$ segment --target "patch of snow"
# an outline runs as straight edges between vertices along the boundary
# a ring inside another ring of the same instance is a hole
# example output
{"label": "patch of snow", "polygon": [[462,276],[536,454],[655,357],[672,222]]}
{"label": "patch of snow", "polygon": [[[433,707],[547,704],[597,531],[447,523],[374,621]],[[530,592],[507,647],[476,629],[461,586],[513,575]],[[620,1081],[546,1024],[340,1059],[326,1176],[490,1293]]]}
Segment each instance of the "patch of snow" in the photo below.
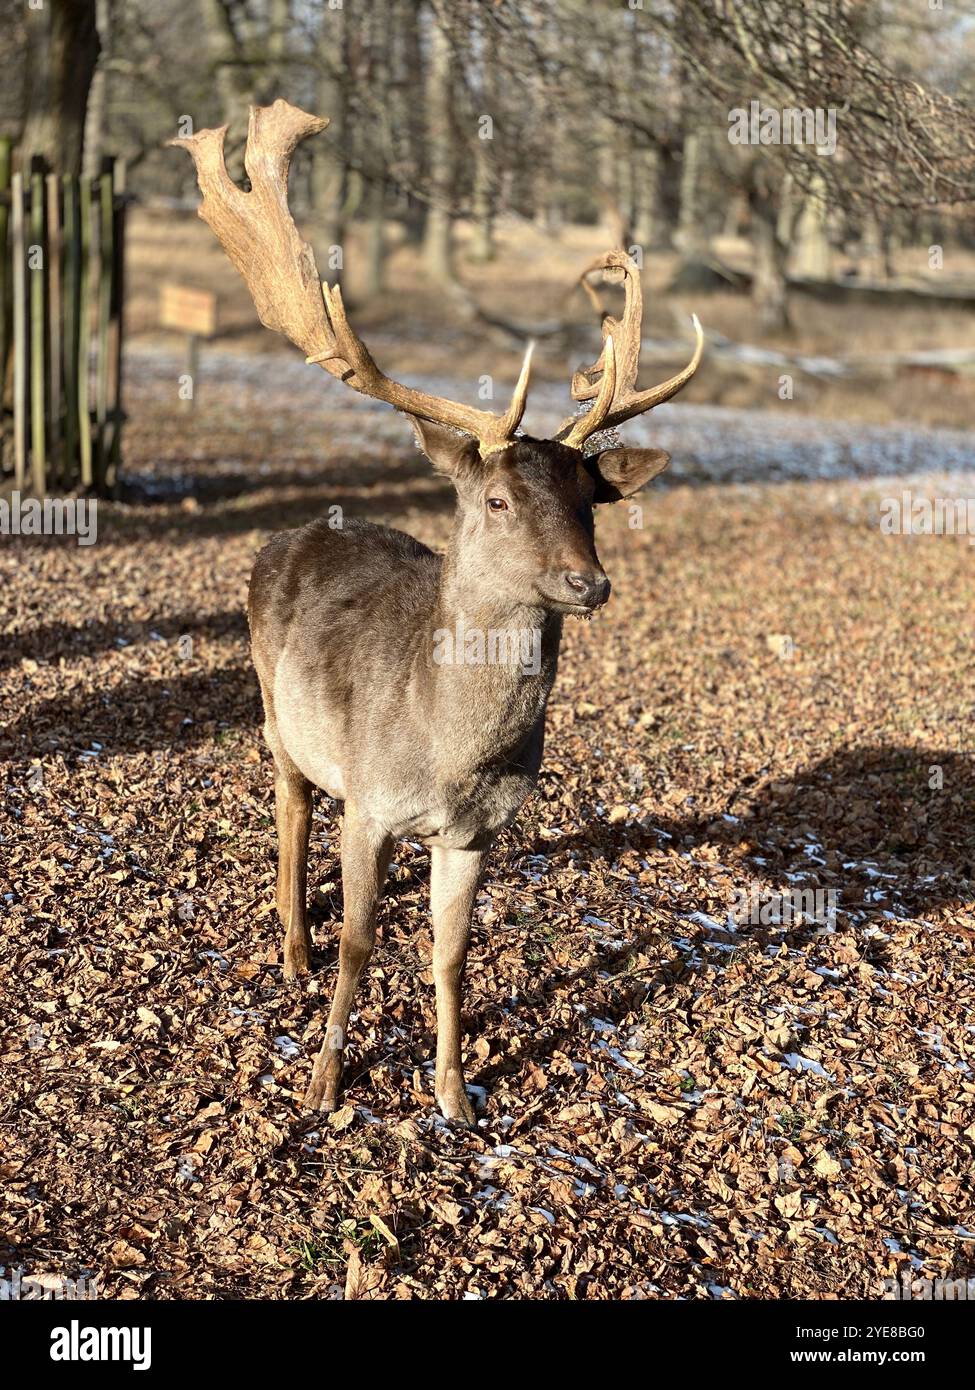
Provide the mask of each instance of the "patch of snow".
{"label": "patch of snow", "polygon": [[784,1060],[791,1069],[802,1072],[809,1072],[815,1075],[820,1076],[832,1082],[835,1078],[826,1071],[819,1062],[798,1053],[789,1053],[784,1055]]}

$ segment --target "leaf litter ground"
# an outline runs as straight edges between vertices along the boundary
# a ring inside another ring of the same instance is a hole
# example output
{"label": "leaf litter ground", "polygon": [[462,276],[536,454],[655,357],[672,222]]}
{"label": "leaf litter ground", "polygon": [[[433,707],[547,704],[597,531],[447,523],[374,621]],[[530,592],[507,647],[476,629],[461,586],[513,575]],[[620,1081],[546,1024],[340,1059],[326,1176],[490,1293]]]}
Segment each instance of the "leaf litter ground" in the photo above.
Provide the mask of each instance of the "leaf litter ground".
{"label": "leaf litter ground", "polygon": [[[599,517],[599,546],[615,595],[596,622],[568,625],[539,789],[497,849],[477,906],[466,995],[466,1066],[481,1109],[476,1132],[453,1132],[433,1112],[428,855],[417,845],[397,846],[373,961],[359,995],[344,1107],[329,1118],[300,1109],[334,979],[341,895],[334,807],[317,804],[310,864],[316,958],[309,982],[283,985],[276,913],[272,783],[242,611],[249,566],[268,534],[336,506],[445,543],[450,495],[408,445],[396,417],[329,397],[329,410],[273,388],[253,360],[238,380],[212,384],[192,417],[165,408],[148,366],[132,382],[128,501],[99,508],[97,545],[50,540],[3,544],[3,925],[0,960],[3,1055],[0,1262],[34,1272],[97,1273],[102,1296],[182,1298],[878,1298],[886,1276],[968,1277],[975,1273],[973,956],[973,553],[965,538],[884,537],[876,524],[883,480],[833,478],[760,483],[671,482]],[[741,894],[762,907],[795,888],[836,894],[834,922],[728,918]]]}

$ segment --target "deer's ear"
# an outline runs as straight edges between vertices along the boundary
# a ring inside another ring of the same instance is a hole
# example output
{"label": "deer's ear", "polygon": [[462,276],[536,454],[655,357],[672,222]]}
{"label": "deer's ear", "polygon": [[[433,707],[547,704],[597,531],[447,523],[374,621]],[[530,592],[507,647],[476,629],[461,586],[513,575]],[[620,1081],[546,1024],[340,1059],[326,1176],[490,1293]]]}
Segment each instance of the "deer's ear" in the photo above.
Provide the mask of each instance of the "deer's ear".
{"label": "deer's ear", "polygon": [[587,458],[585,462],[595,482],[595,494],[593,500],[597,504],[620,500],[633,494],[666,468],[671,456],[664,450],[652,448],[613,448]]}
{"label": "deer's ear", "polygon": [[411,415],[410,420],[418,446],[425,453],[437,472],[442,473],[458,481],[477,465],[480,455],[477,441],[448,427],[425,420]]}

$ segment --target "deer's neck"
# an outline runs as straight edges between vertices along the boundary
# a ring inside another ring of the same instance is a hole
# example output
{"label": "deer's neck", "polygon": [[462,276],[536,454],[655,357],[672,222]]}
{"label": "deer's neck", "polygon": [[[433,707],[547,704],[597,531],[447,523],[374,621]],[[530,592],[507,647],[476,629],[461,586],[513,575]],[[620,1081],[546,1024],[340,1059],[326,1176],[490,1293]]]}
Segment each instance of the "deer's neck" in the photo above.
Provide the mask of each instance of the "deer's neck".
{"label": "deer's neck", "polygon": [[556,669],[561,635],[561,619],[538,606],[501,599],[489,575],[482,573],[476,564],[468,564],[453,546],[446,554],[426,639],[430,656],[425,694],[431,729],[438,741],[443,730],[448,730],[464,763],[476,764],[496,749],[499,756],[518,746],[542,719]]}

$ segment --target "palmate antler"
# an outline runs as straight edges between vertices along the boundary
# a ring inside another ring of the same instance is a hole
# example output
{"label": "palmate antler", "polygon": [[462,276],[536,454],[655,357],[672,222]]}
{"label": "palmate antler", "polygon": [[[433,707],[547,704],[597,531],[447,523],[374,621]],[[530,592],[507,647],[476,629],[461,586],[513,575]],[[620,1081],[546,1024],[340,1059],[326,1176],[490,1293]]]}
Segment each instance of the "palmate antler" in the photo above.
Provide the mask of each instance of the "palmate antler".
{"label": "palmate antler", "polygon": [[252,191],[244,192],[228,177],[222,149],[227,127],[206,130],[168,142],[187,149],[193,158],[203,199],[198,214],[208,223],[247,284],[262,323],[292,340],[313,361],[360,393],[388,403],[407,414],[463,430],[478,440],[482,456],[512,440],[525,411],[532,351],[529,345],[508,410],[499,415],[459,404],[398,383],[385,376],[347,320],[339,286],[329,288],[320,279],[312,248],[300,237],[288,208],[288,175],[294,151],[302,140],[327,128],[329,119],[310,115],[280,98],[269,107],[251,107],[244,163]]}
{"label": "palmate antler", "polygon": [[603,348],[593,367],[574,373],[570,394],[578,402],[592,400],[593,404],[585,414],[568,416],[554,436],[566,445],[580,449],[591,435],[601,430],[607,430],[670,399],[682,389],[695,373],[701,360],[704,343],[703,331],[696,315],[692,319],[696,336],[695,350],[687,366],[669,380],[643,391],[636,391],[642,330],[642,292],[639,268],[625,251],[613,250],[600,256],[583,271],[579,281],[596,308],[600,309],[598,298],[587,280],[590,275],[600,270],[621,272],[624,278],[625,306],[621,320],[604,313],[602,322]]}

